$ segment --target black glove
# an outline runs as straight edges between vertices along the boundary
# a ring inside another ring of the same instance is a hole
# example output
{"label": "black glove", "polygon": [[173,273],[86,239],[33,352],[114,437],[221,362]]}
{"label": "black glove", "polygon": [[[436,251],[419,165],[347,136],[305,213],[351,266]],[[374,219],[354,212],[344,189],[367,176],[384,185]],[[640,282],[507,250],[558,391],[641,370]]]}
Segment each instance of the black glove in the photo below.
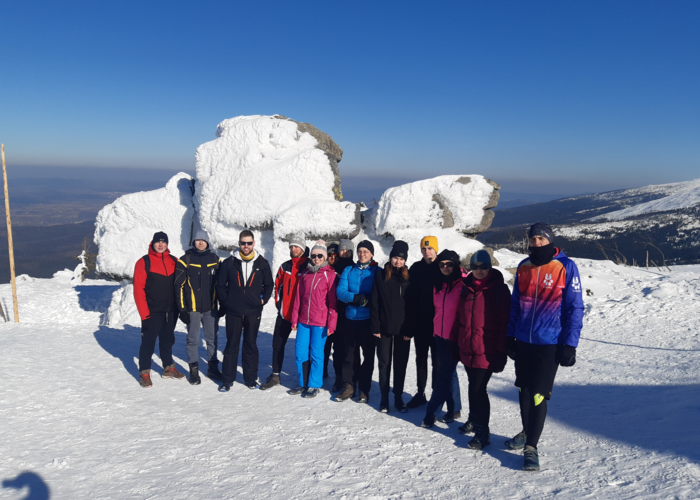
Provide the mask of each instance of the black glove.
{"label": "black glove", "polygon": [[453,359],[454,360],[458,362],[461,360],[460,357],[460,352],[459,347],[457,342],[450,342],[450,353]]}
{"label": "black glove", "polygon": [[218,317],[220,318],[225,316],[226,314],[226,308],[220,305],[218,311]]}
{"label": "black glove", "polygon": [[507,355],[510,359],[514,360],[516,359],[517,351],[517,341],[515,337],[508,336],[507,339]]}
{"label": "black glove", "polygon": [[189,325],[191,321],[190,318],[189,312],[184,310],[179,312],[179,318],[185,325]]}
{"label": "black glove", "polygon": [[356,294],[355,296],[354,294],[353,304],[357,306],[366,307],[368,303],[368,300],[366,296],[362,294]]}
{"label": "black glove", "polygon": [[571,367],[575,365],[576,359],[576,348],[565,344],[561,344],[557,346],[556,360],[560,366],[565,367]]}

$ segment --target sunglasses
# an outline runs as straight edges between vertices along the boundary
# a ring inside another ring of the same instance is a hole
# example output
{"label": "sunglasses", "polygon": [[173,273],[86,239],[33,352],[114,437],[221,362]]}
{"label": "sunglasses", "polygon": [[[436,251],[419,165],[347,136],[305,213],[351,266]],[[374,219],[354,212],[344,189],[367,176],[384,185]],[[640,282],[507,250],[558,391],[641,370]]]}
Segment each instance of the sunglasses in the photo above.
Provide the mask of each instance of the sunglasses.
{"label": "sunglasses", "polygon": [[239,246],[250,246],[254,245],[254,242],[241,242],[243,241],[239,242]]}
{"label": "sunglasses", "polygon": [[311,254],[310,257],[312,259],[323,259],[325,256],[322,254]]}
{"label": "sunglasses", "polygon": [[477,270],[489,270],[490,268],[491,267],[487,264],[470,264],[470,268],[472,271]]}
{"label": "sunglasses", "polygon": [[438,264],[441,269],[448,268],[452,268],[454,265],[454,263],[450,262],[442,262]]}

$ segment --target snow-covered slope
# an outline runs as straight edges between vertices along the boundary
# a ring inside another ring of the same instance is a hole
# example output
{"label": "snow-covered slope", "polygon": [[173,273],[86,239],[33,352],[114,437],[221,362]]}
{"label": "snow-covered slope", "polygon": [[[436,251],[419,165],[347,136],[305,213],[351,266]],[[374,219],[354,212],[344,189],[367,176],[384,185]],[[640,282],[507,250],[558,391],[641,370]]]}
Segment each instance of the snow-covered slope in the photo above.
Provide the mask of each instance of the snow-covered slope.
{"label": "snow-covered slope", "polygon": [[[379,414],[376,370],[369,405],[333,402],[326,391],[314,400],[288,396],[284,390],[295,383],[294,337],[288,342],[281,386],[268,391],[252,391],[237,382],[230,394],[220,394],[207,378],[199,386],[159,378],[157,367],[152,390],[142,390],[137,383],[138,328],[99,326],[116,286],[103,282],[70,283],[74,273],[65,271],[46,281],[24,277],[19,286],[21,324],[0,323],[1,380],[0,403],[0,456],[1,498],[18,499],[48,487],[52,499],[141,498],[163,499],[220,498],[351,499],[418,498],[446,500],[479,498],[596,499],[695,499],[700,478],[699,390],[700,386],[700,266],[677,266],[672,273],[654,272],[579,259],[586,311],[576,366],[559,370],[540,447],[541,473],[522,473],[522,454],[504,448],[504,440],[521,430],[512,362],[490,382],[492,443],[481,453],[465,448],[468,438],[457,433],[458,423],[421,429],[424,407],[406,413]],[[264,311],[259,338],[261,378],[269,374],[275,311],[271,305]],[[179,323],[174,352],[179,369],[186,369],[185,332]],[[416,389],[415,364],[410,354],[405,399]],[[509,268],[524,256],[498,250],[497,259]],[[460,364],[458,371],[465,414],[468,410],[466,376]],[[11,304],[10,285],[0,285],[0,303]],[[22,491],[10,489],[15,479],[30,485]]]}

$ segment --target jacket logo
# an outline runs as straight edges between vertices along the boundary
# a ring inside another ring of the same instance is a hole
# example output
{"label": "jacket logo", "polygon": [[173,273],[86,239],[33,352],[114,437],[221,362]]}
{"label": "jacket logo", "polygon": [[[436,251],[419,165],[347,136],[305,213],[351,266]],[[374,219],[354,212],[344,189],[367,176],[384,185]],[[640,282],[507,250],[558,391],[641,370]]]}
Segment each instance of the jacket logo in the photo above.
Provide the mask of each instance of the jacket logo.
{"label": "jacket logo", "polygon": [[549,288],[553,285],[553,281],[552,274],[545,274],[545,278],[543,282],[545,288]]}
{"label": "jacket logo", "polygon": [[579,292],[581,291],[581,286],[580,281],[578,277],[574,277],[572,280],[572,287],[574,291]]}

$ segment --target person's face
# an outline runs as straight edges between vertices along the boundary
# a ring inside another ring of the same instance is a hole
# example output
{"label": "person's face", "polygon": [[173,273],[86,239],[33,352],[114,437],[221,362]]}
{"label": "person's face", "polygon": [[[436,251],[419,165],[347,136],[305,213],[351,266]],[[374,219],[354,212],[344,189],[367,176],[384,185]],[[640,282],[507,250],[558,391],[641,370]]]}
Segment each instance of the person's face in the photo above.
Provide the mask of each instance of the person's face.
{"label": "person's face", "polygon": [[363,248],[358,249],[357,253],[358,257],[358,261],[362,264],[368,263],[372,258],[373,254],[367,249],[363,247]]}
{"label": "person's face", "polygon": [[353,251],[348,249],[344,249],[339,252],[340,257],[343,258],[352,258]]}
{"label": "person's face", "polygon": [[317,251],[317,252],[312,253],[310,256],[311,262],[312,260],[313,265],[321,265],[325,262],[326,258],[323,254]]}
{"label": "person's face", "polygon": [[195,248],[200,251],[202,251],[206,249],[208,245],[206,241],[202,240],[195,240],[194,243]]}
{"label": "person's face", "polygon": [[538,235],[534,236],[529,239],[529,245],[532,247],[540,247],[548,245],[550,242],[545,237]]}
{"label": "person's face", "polygon": [[432,263],[435,259],[437,255],[437,254],[434,248],[430,247],[421,247],[421,253],[426,263]]}
{"label": "person's face", "polygon": [[158,253],[163,253],[168,249],[168,245],[166,242],[162,241],[158,241],[153,244],[154,250]]}
{"label": "person's face", "polygon": [[290,257],[293,258],[297,258],[301,257],[304,253],[304,250],[299,247],[295,245],[289,247],[290,253]]}
{"label": "person's face", "polygon": [[390,261],[392,266],[395,268],[403,268],[405,264],[405,260],[401,257],[395,256],[397,257],[392,257]]}
{"label": "person's face", "polygon": [[334,266],[337,261],[338,257],[338,254],[334,252],[328,254],[328,263],[332,266]]}
{"label": "person's face", "polygon": [[[472,270],[472,274],[473,274],[475,279],[480,280],[484,279],[488,274],[490,270],[489,268],[485,269],[476,269]],[[483,263],[477,262],[475,264],[482,267],[484,266]]]}
{"label": "person's face", "polygon": [[239,247],[240,253],[246,256],[250,255],[253,251],[255,244],[253,238],[249,236],[245,236],[239,240]]}
{"label": "person's face", "polygon": [[443,275],[447,276],[451,274],[453,272],[454,266],[454,262],[450,260],[444,260],[446,261],[441,261],[439,264],[440,271]]}

